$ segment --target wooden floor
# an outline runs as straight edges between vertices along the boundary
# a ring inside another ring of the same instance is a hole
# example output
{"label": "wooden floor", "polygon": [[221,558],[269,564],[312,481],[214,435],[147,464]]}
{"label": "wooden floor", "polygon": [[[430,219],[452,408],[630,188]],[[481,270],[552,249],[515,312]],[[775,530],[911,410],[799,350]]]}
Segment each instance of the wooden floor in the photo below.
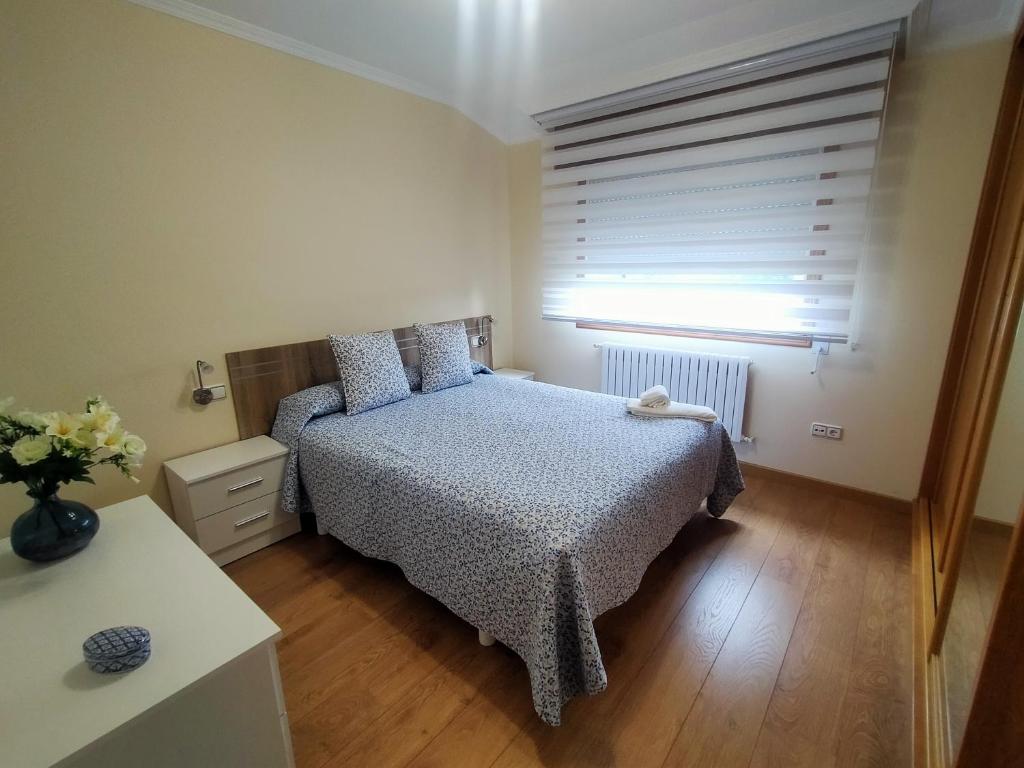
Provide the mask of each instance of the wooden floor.
{"label": "wooden floor", "polygon": [[525,665],[503,646],[480,647],[475,630],[406,582],[397,567],[363,558],[332,539],[303,533],[228,566],[226,571],[284,629],[279,655],[298,768],[329,766],[716,766],[910,766],[911,698],[910,518],[898,513],[755,477],[722,521],[701,514],[650,567],[639,591],[628,602],[600,617],[596,628],[610,684],[603,694],[576,699],[565,708],[561,728],[547,727],[534,713]]}

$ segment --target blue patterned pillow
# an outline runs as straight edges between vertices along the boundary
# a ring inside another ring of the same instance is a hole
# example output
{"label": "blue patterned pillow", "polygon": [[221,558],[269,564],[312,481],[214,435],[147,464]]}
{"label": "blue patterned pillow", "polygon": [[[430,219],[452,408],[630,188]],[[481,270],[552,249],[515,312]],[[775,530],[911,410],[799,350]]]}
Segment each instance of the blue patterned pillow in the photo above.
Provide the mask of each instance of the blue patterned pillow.
{"label": "blue patterned pillow", "polygon": [[353,415],[394,402],[408,398],[411,393],[394,336],[390,330],[376,333],[348,336],[332,335],[328,337],[339,371],[339,377],[343,386],[347,414]]}
{"label": "blue patterned pillow", "polygon": [[418,338],[423,392],[428,393],[455,386],[471,383],[473,375],[465,324],[459,323],[426,325],[418,324],[414,325]]}

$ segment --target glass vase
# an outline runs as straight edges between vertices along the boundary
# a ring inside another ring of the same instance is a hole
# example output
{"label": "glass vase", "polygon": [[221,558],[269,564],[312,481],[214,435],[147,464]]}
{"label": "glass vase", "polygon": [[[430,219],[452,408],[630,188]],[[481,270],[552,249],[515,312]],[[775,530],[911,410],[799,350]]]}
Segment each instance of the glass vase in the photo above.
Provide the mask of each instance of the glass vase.
{"label": "glass vase", "polygon": [[99,529],[100,521],[95,511],[80,502],[62,500],[54,494],[45,498],[35,498],[33,507],[15,520],[11,530],[11,546],[16,555],[29,560],[39,562],[51,561],[75,554],[86,547]]}

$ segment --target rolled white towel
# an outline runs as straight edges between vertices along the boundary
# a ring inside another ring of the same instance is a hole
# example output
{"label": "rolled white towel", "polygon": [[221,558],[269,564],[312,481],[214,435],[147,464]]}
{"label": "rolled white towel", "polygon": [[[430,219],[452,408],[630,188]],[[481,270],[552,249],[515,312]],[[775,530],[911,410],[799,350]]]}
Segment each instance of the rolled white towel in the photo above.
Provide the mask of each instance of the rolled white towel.
{"label": "rolled white towel", "polygon": [[664,407],[652,407],[644,406],[639,399],[628,399],[627,404],[627,410],[634,415],[659,417],[664,418],[681,418],[712,422],[717,419],[717,415],[713,409],[704,406],[673,402]]}
{"label": "rolled white towel", "polygon": [[667,407],[671,402],[668,390],[664,386],[659,384],[652,387],[641,393],[639,399],[640,404],[646,407]]}

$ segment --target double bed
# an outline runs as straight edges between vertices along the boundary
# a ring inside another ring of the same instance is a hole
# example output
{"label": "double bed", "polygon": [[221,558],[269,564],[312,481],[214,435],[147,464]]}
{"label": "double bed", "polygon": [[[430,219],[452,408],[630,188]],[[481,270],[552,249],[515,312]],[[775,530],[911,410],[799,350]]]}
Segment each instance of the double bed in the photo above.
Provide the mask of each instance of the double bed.
{"label": "double bed", "polygon": [[491,375],[485,368],[467,384],[427,394],[415,392],[408,399],[354,415],[344,414],[341,388],[332,382],[304,389],[281,400],[272,435],[291,449],[282,502],[288,511],[313,511],[319,531],[331,534],[364,555],[397,563],[411,583],[439,600],[461,618],[505,644],[525,661],[530,675],[536,712],[547,724],[558,725],[563,704],[575,695],[601,692],[608,685],[593,624],[595,617],[627,600],[637,589],[647,567],[696,513],[720,516],[744,486],[730,439],[722,423],[637,417],[627,414],[623,398]]}

